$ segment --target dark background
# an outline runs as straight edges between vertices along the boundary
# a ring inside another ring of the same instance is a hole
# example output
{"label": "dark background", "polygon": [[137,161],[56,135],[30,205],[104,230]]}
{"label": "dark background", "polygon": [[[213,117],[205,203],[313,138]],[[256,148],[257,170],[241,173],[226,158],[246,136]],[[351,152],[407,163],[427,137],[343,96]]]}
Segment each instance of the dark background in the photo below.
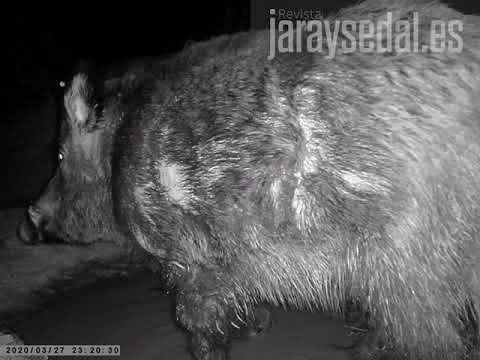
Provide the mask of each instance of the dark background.
{"label": "dark background", "polygon": [[[89,4],[82,2],[67,2],[38,7],[25,3],[15,8],[4,8],[1,17],[2,43],[4,66],[1,95],[5,102],[0,123],[0,208],[23,206],[37,196],[50,177],[56,165],[56,131],[62,104],[63,89],[58,86],[59,80],[68,80],[81,65],[87,62],[95,67],[118,62],[134,57],[164,55],[179,51],[190,41],[204,40],[220,34],[267,27],[270,8],[319,9],[326,14],[353,3],[349,0],[326,1],[316,0],[235,0],[222,1],[208,1],[187,3],[183,1],[157,2],[147,5],[133,2],[105,4],[101,2]],[[449,3],[457,9],[469,13],[479,13],[480,5],[476,1],[456,0]]]}

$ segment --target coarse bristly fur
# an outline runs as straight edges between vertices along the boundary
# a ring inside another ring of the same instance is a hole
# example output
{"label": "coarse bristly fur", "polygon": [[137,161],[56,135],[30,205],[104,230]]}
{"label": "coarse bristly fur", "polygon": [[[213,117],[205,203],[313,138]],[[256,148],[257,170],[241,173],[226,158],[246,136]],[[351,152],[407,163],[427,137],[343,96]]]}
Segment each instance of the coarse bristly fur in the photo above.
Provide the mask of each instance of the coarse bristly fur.
{"label": "coarse bristly fur", "polygon": [[480,105],[480,18],[462,15],[437,2],[370,0],[337,13],[336,19],[381,20],[389,10],[395,19],[411,20],[413,12],[419,12],[421,45],[428,39],[430,19],[463,20],[463,53],[339,53],[332,59],[317,53],[278,54],[272,61],[267,60],[269,32],[244,33],[195,44],[146,74],[111,80],[98,98],[85,77],[76,77],[66,97],[69,129],[65,145],[69,149],[58,175],[70,190],[60,196],[69,200],[55,226],[66,236],[79,241],[95,241],[107,232],[133,239],[167,265],[169,282],[176,288],[177,318],[192,334],[192,352],[197,359],[224,359],[233,328],[255,323],[255,307],[263,302],[344,314],[348,304],[355,303],[366,313],[376,340],[358,352],[360,357],[375,359],[459,359],[478,354],[480,299]]}

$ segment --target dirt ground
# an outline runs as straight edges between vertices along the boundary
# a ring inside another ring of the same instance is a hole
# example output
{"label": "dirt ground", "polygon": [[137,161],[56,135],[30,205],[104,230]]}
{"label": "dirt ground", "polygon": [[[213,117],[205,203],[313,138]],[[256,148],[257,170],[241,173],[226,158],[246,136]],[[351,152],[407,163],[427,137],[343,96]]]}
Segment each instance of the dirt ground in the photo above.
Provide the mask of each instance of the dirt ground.
{"label": "dirt ground", "polygon": [[[127,279],[117,279],[101,282],[75,290],[58,298],[43,309],[16,323],[13,328],[28,344],[98,344],[121,345],[121,359],[150,360],[168,359],[175,360],[189,360],[185,333],[175,325],[171,311],[172,305],[168,297],[156,287],[157,283],[151,274],[143,274]],[[322,315],[307,312],[287,311],[274,308],[272,312],[272,326],[263,333],[233,342],[231,360],[321,360],[349,360],[348,352],[344,349],[353,341],[348,335],[348,330],[342,322],[329,319]]]}
{"label": "dirt ground", "polygon": [[[60,293],[92,283],[99,280],[141,271],[137,264],[128,262],[130,259],[123,250],[113,244],[99,244],[89,247],[74,247],[67,245],[43,245],[30,246],[19,241],[16,235],[17,224],[24,218],[26,212],[22,209],[0,210],[0,345],[22,344],[23,340],[10,326],[15,319],[23,317],[28,313],[34,313],[43,309],[46,302]],[[0,355],[0,360],[12,359]],[[23,358],[15,356],[13,360],[22,360]],[[31,357],[32,360],[40,357]]]}
{"label": "dirt ground", "polygon": [[[32,246],[20,242],[16,235],[16,226],[23,217],[25,212],[21,209],[0,211],[0,289],[0,322],[7,314],[28,309],[33,305],[60,289],[79,286],[83,282],[88,283],[98,278],[103,278],[129,272],[130,268],[123,250],[114,244],[102,243],[87,247],[79,247],[59,244],[51,245],[44,244]],[[81,272],[82,276],[75,276]]]}
{"label": "dirt ground", "polygon": [[[0,213],[0,329],[6,329],[27,344],[117,344],[121,346],[121,359],[133,360],[162,359],[189,359],[185,333],[174,323],[170,298],[160,289],[157,278],[151,273],[138,271],[138,266],[126,265],[122,251],[111,244],[101,244],[93,247],[81,248],[64,245],[46,245],[30,246],[20,243],[15,237],[15,227],[22,215],[22,210],[8,210]],[[258,335],[234,341],[231,356],[232,360],[276,359],[281,360],[341,360],[350,358],[347,348],[354,342],[345,323],[318,313],[291,311],[272,308],[272,326]]]}

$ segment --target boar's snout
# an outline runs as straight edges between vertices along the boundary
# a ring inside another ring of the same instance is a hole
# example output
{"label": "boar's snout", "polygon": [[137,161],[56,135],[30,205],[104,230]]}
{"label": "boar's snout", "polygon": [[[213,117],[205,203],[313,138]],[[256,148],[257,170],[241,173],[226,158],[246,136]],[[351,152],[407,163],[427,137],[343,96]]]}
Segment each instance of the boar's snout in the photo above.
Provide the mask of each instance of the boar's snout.
{"label": "boar's snout", "polygon": [[50,185],[47,190],[35,203],[28,206],[27,210],[26,219],[19,223],[17,230],[18,236],[24,243],[33,244],[40,242],[45,242],[46,238],[56,238],[55,224],[55,220],[58,204],[58,198]]}
{"label": "boar's snout", "polygon": [[17,230],[18,236],[24,243],[32,244],[43,241],[43,232],[41,227],[42,219],[40,214],[34,205],[28,207],[26,219],[22,220],[19,224]]}

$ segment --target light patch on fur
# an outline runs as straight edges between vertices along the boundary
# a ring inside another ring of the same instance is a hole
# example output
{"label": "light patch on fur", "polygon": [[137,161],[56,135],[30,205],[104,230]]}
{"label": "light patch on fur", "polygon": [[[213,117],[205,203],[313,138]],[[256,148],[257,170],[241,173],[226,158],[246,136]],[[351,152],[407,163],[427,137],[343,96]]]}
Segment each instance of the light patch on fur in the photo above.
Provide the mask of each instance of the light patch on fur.
{"label": "light patch on fur", "polygon": [[305,174],[311,174],[315,173],[318,169],[317,166],[318,160],[315,155],[311,154],[312,153],[307,153],[304,158],[303,161],[302,173]]}
{"label": "light patch on fur", "polygon": [[308,194],[307,194],[304,186],[300,182],[296,189],[295,189],[292,201],[292,207],[294,211],[296,224],[297,224],[298,228],[302,231],[306,230],[307,223],[306,225],[308,206]]}
{"label": "light patch on fur", "polygon": [[314,122],[309,119],[307,115],[303,114],[299,114],[298,118],[301,127],[305,138],[306,148],[306,152],[303,159],[302,166],[301,170],[302,174],[311,174],[315,172],[317,168],[316,166],[317,160],[314,151],[315,150],[312,143],[312,136],[313,130],[311,128],[315,126]]}
{"label": "light patch on fur", "polygon": [[300,170],[302,174],[312,174],[318,172],[318,164],[320,160],[326,156],[326,152],[322,143],[320,134],[328,132],[325,126],[317,117],[316,100],[318,96],[318,91],[313,84],[312,86],[304,86],[297,89],[295,96],[297,100],[297,120],[302,131],[305,142],[305,151],[301,169]]}
{"label": "light patch on fur", "polygon": [[182,206],[187,206],[189,201],[191,197],[191,192],[185,187],[186,181],[184,171],[180,165],[173,163],[168,163],[162,160],[157,166],[159,177],[160,183],[164,188],[169,198],[174,202]]}
{"label": "light patch on fur", "polygon": [[279,204],[279,200],[281,189],[281,181],[278,179],[274,179],[270,187],[270,194],[274,208],[278,208]]}
{"label": "light patch on fur", "polygon": [[314,174],[318,171],[319,163],[321,159],[326,157],[325,150],[321,140],[321,134],[327,132],[325,125],[317,119],[316,100],[318,96],[318,90],[314,84],[310,85],[302,86],[296,89],[295,97],[297,101],[297,119],[303,134],[305,145],[301,166],[294,175],[297,180],[297,186],[294,193],[291,205],[295,215],[295,220],[298,227],[302,232],[306,230],[309,225],[308,213],[309,209],[309,195],[302,183],[302,181],[305,175]]}
{"label": "light patch on fur", "polygon": [[358,172],[340,171],[339,174],[345,183],[351,188],[357,191],[376,193],[384,193],[384,194],[388,192],[388,182],[382,179],[378,176],[370,173],[362,172]]}

